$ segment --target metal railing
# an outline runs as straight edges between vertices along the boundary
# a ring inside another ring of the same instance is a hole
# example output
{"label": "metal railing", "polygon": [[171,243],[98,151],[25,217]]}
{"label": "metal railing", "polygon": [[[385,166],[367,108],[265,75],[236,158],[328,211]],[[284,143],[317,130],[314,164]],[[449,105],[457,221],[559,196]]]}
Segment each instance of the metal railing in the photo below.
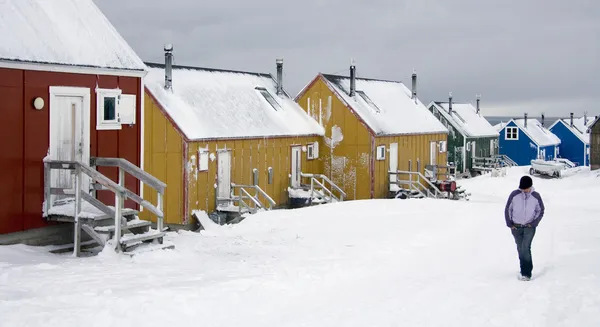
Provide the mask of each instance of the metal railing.
{"label": "metal railing", "polygon": [[490,171],[495,168],[497,168],[501,166],[500,159],[495,157],[472,157],[471,160],[471,166],[473,170],[486,171]]}
{"label": "metal railing", "polygon": [[[407,171],[398,170],[398,171],[388,171],[389,177],[390,185],[407,185],[410,189],[418,192],[422,195],[427,197],[438,198],[444,198],[443,193],[427,178],[423,174],[419,172]],[[407,176],[409,179],[401,179],[400,176]],[[392,178],[393,175],[396,178]]]}
{"label": "metal railing", "polygon": [[506,155],[501,154],[499,155],[495,155],[494,157],[501,165],[510,166],[508,167],[518,166],[518,164],[509,157]]}
{"label": "metal railing", "polygon": [[[231,183],[231,186],[234,192],[233,200],[238,202],[238,211],[241,215],[244,207],[249,212],[253,214],[261,209],[270,210],[276,205],[276,202],[263,190],[257,185],[242,185]],[[260,199],[259,195],[263,197],[266,201],[266,206]],[[247,190],[255,190],[253,195]],[[250,203],[246,203],[245,199],[246,200],[250,200]],[[237,196],[236,193],[236,189],[237,191]]]}
{"label": "metal railing", "polygon": [[[44,216],[48,215],[53,204],[52,195],[70,195],[75,197],[74,220],[74,255],[79,257],[81,246],[81,238],[82,222],[80,218],[82,199],[109,216],[114,216],[115,232],[114,231],[115,250],[120,253],[121,247],[120,241],[121,233],[121,227],[125,219],[122,214],[125,200],[130,199],[153,213],[157,216],[157,229],[162,233],[164,215],[162,209],[162,199],[167,185],[124,159],[116,158],[93,158],[94,166],[119,167],[118,184],[89,166],[81,162],[44,159]],[[125,188],[125,172],[129,173],[155,189],[159,195],[156,207],[139,196]],[[83,175],[87,175],[94,184],[95,189],[112,191],[115,195],[115,210],[110,208],[81,189],[83,182]],[[74,188],[51,187],[52,170],[69,170],[74,171],[75,179]]]}
{"label": "metal railing", "polygon": [[[327,202],[333,202],[334,200],[338,202],[343,202],[346,197],[346,193],[338,186],[330,180],[326,175],[320,174],[300,173],[301,177],[310,179],[310,187],[311,199],[314,199],[316,194],[323,198]],[[340,195],[336,196],[333,192],[334,189]],[[326,187],[326,184],[329,184],[330,188]]]}

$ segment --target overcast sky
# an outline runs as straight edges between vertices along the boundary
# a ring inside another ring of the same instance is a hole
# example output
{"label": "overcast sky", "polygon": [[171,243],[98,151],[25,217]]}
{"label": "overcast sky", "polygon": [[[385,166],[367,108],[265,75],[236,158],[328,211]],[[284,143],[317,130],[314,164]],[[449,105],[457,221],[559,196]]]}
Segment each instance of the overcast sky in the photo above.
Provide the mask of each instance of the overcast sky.
{"label": "overcast sky", "polygon": [[358,77],[400,80],[410,86],[410,75],[415,68],[419,77],[419,98],[424,102],[447,99],[450,90],[456,102],[474,102],[476,93],[482,94],[481,108],[484,115],[519,116],[526,111],[532,117],[544,111],[547,116],[567,116],[571,111],[579,115],[588,110],[590,116],[600,114],[600,0],[278,0],[94,0],[144,61],[164,62],[163,44],[173,43],[176,64],[275,73],[275,58],[284,57],[284,86],[293,96],[319,72],[348,75],[350,58],[355,58]]}

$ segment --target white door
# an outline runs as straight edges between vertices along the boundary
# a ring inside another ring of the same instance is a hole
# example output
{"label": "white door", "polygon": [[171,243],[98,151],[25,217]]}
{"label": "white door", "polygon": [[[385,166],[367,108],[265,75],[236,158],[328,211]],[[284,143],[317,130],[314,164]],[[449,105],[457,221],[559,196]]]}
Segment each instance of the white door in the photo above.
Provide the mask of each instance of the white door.
{"label": "white door", "polygon": [[437,142],[430,142],[430,165],[435,165],[437,164],[437,160],[438,144]]}
{"label": "white door", "polygon": [[[397,172],[398,168],[398,143],[392,143],[390,144],[389,155],[389,171],[392,172]],[[390,174],[390,182],[396,182],[397,180],[397,175],[393,174]]]}
{"label": "white door", "polygon": [[[76,161],[89,165],[90,161],[90,127],[89,104],[89,89],[77,88],[56,88],[51,88],[50,109],[50,134],[49,155],[51,160]],[[52,187],[67,188],[73,190],[74,186],[74,176],[71,171],[65,170],[53,170],[52,173],[51,183]],[[82,181],[81,189],[89,193],[90,181],[88,177],[84,175]],[[64,196],[53,196],[52,202],[58,199],[66,197]],[[76,95],[87,92],[88,96],[82,95]]]}
{"label": "white door", "polygon": [[226,150],[220,150],[218,154],[217,190],[217,197],[220,199],[231,199],[231,152]]}
{"label": "white door", "polygon": [[490,156],[491,158],[494,154],[495,148],[495,140],[490,140]]}
{"label": "white door", "polygon": [[299,188],[301,183],[301,155],[302,151],[300,146],[293,146],[291,149],[291,184],[292,188]]}

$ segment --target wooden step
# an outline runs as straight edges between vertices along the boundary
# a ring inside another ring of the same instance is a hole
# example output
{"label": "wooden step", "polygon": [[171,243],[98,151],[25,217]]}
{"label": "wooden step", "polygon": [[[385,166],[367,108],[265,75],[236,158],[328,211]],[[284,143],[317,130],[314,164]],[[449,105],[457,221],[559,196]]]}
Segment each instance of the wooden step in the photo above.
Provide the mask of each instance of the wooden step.
{"label": "wooden step", "polygon": [[174,243],[168,242],[164,242],[163,244],[147,243],[142,243],[135,246],[130,247],[130,248],[123,252],[123,254],[127,255],[132,256],[143,253],[154,251],[170,249],[174,249],[175,247]]}
{"label": "wooden step", "polygon": [[[149,226],[151,226],[152,223],[150,221],[142,220],[136,219],[138,220],[134,220],[128,221],[126,225],[122,225],[122,231],[138,228]],[[94,228],[95,231],[99,233],[106,234],[110,234],[114,233],[115,229],[115,225],[111,225],[107,226],[99,226]]]}
{"label": "wooden step", "polygon": [[164,237],[167,234],[164,232],[160,232],[156,230],[149,230],[151,231],[141,234],[129,234],[123,235],[120,239],[121,244],[123,245],[127,245],[156,239]]}

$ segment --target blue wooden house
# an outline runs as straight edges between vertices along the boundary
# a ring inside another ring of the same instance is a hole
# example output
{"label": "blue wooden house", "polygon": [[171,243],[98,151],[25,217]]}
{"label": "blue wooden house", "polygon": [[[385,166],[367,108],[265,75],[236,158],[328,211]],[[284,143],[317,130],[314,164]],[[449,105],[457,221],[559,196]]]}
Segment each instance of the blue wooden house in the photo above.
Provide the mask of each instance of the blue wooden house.
{"label": "blue wooden house", "polygon": [[559,157],[568,159],[580,166],[589,166],[590,144],[589,126],[594,122],[586,116],[580,118],[574,119],[572,113],[569,119],[559,119],[549,127],[549,130],[558,137],[561,141],[559,148]]}
{"label": "blue wooden house", "polygon": [[524,119],[512,119],[500,130],[499,145],[499,154],[508,156],[520,166],[530,165],[532,160],[537,159],[554,160],[559,154],[560,139],[541,124],[538,120],[529,118],[528,119],[526,114]]}

